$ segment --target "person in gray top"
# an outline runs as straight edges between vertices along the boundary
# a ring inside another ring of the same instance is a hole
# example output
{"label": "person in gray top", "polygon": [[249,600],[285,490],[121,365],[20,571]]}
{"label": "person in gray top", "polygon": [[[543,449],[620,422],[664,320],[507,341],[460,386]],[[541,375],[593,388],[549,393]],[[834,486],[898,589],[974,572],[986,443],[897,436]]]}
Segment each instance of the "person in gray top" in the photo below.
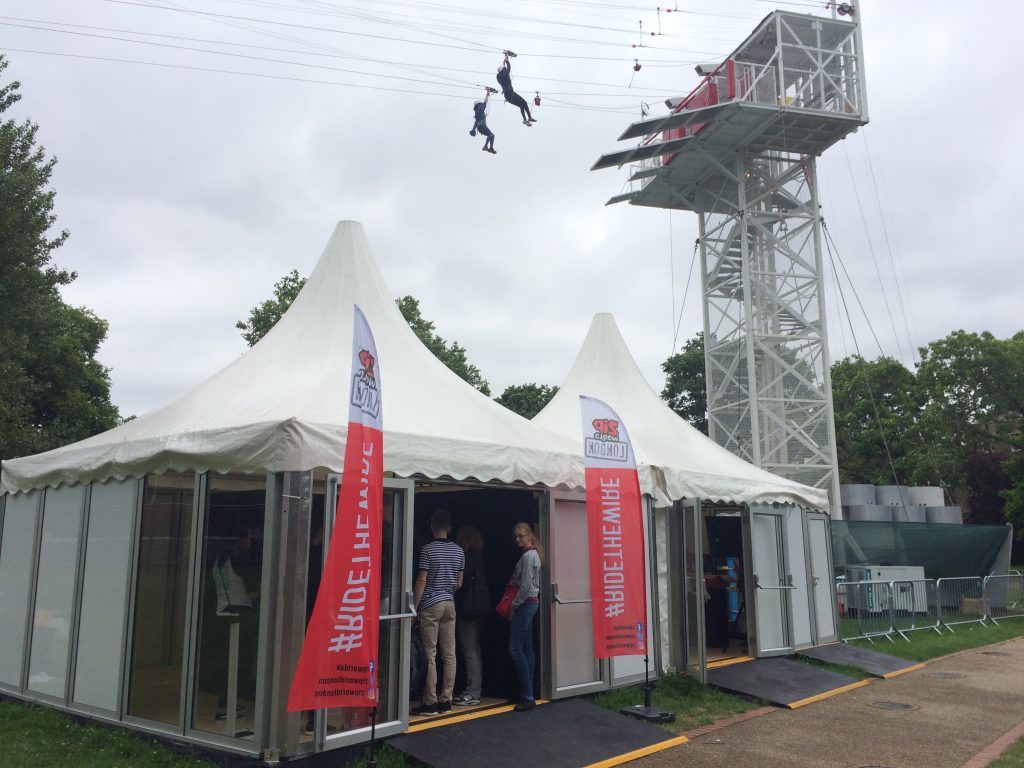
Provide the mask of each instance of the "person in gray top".
{"label": "person in gray top", "polygon": [[[420,636],[426,660],[426,679],[421,706],[413,712],[418,715],[435,715],[450,711],[454,688],[456,665],[455,613],[454,592],[462,586],[465,557],[463,550],[447,538],[451,528],[451,518],[448,510],[438,509],[431,516],[432,541],[423,547],[420,554],[419,570],[414,589],[414,596],[420,628]],[[437,694],[436,655],[440,647],[443,667],[443,682],[441,694]]]}
{"label": "person in gray top", "polygon": [[539,541],[529,523],[520,522],[513,527],[513,540],[522,552],[513,573],[512,580],[520,588],[512,603],[512,612],[509,646],[509,651],[515,669],[519,687],[519,700],[513,709],[520,712],[527,711],[535,707],[534,686],[535,659],[533,641],[533,623],[539,608],[541,556]]}

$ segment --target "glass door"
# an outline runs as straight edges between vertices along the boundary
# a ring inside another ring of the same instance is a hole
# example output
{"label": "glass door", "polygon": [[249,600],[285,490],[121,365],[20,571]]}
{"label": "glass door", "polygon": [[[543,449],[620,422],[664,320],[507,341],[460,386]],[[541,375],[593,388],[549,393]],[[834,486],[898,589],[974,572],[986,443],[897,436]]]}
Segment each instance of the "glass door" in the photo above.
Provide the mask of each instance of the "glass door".
{"label": "glass door", "polygon": [[[409,706],[411,627],[415,612],[412,602],[412,561],[413,481],[385,479],[383,495],[381,582],[379,632],[379,667],[380,695],[376,719],[376,737],[383,738],[403,732],[408,726]],[[368,741],[372,711],[368,708],[336,708],[316,712],[315,731],[318,749],[330,749]],[[336,510],[340,476],[332,475],[327,478],[325,501],[327,510]],[[330,542],[334,514],[326,514],[324,542]]]}
{"label": "glass door", "polygon": [[602,690],[608,687],[606,666],[594,654],[585,493],[551,492],[548,519],[548,543],[551,590],[551,660],[552,674],[551,697],[555,699]]}
{"label": "glass door", "polygon": [[806,549],[809,555],[808,562],[810,585],[812,627],[814,631],[814,644],[832,643],[838,639],[836,624],[836,599],[834,591],[835,582],[833,574],[831,551],[831,540],[828,515],[823,513],[805,512]]}
{"label": "glass door", "polygon": [[687,674],[702,683],[707,683],[706,653],[704,615],[705,593],[703,573],[702,513],[699,500],[686,500],[678,503],[682,516],[683,585],[684,603],[683,608]]}
{"label": "glass door", "polygon": [[754,606],[753,627],[747,627],[751,643],[758,657],[793,654],[790,626],[790,594],[795,588],[787,571],[784,546],[785,522],[784,510],[773,507],[752,505],[744,513],[744,539],[745,559],[749,564],[750,577],[747,584],[748,605]]}

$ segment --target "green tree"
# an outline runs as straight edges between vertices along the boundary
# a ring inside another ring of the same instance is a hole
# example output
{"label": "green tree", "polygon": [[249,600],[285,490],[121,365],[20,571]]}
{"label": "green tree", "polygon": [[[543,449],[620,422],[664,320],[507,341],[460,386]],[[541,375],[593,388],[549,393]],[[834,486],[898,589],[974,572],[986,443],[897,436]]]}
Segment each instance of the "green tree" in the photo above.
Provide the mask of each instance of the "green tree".
{"label": "green tree", "polygon": [[681,351],[669,357],[661,366],[666,375],[666,381],[661,396],[674,411],[703,433],[708,435],[707,400],[703,333],[699,332],[686,342]]}
{"label": "green tree", "polygon": [[[0,460],[38,452],[88,437],[118,424],[120,415],[109,399],[109,371],[94,358],[107,333],[107,324],[87,309],[70,307],[60,298],[59,287],[71,283],[77,275],[51,264],[52,253],[69,237],[66,230],[53,233],[55,192],[49,186],[56,159],[46,157],[44,148],[36,145],[37,125],[28,120],[18,123],[9,118],[0,123],[0,351]],[[20,100],[20,82],[14,81],[0,87],[0,115]],[[0,74],[9,66],[6,58],[0,55]]]}
{"label": "green tree", "polygon": [[539,385],[535,383],[508,386],[495,401],[527,419],[531,419],[545,407],[558,391],[558,386]]}
{"label": "green tree", "polygon": [[414,332],[429,350],[451,370],[485,395],[491,394],[488,382],[483,378],[478,368],[467,361],[465,348],[454,341],[449,344],[441,336],[436,333],[434,323],[422,317],[418,300],[408,295],[395,301],[401,313]]}
{"label": "green tree", "polygon": [[[490,395],[489,386],[477,367],[468,362],[465,348],[455,342],[449,343],[436,332],[434,323],[423,318],[418,300],[411,296],[406,296],[396,300],[396,304],[403,317],[420,340],[436,357],[455,373],[485,395]],[[301,277],[295,269],[275,284],[273,297],[262,302],[250,310],[248,320],[236,322],[236,326],[242,333],[242,337],[250,347],[256,344],[284,315],[306,283],[306,278]]]}
{"label": "green tree", "polygon": [[300,277],[298,270],[293,270],[274,285],[274,297],[264,301],[250,310],[248,321],[238,321],[235,327],[242,331],[242,337],[250,347],[254,345],[269,332],[291,305],[306,282],[306,278]]}
{"label": "green tree", "polygon": [[991,452],[1000,444],[999,429],[999,386],[995,379],[998,366],[1000,342],[990,333],[969,333],[959,330],[920,349],[920,361],[917,366],[916,381],[925,399],[925,404],[917,423],[921,439],[920,449],[928,461],[919,461],[913,481],[919,483],[942,481],[947,485],[956,503],[966,506],[968,493],[966,469],[968,456]]}
{"label": "green tree", "polygon": [[923,404],[923,397],[918,392],[914,373],[894,359],[884,357],[870,362],[855,355],[833,363],[831,373],[838,462],[842,482],[882,485],[903,484],[915,473],[914,459],[919,454],[912,448],[917,444],[915,420]]}

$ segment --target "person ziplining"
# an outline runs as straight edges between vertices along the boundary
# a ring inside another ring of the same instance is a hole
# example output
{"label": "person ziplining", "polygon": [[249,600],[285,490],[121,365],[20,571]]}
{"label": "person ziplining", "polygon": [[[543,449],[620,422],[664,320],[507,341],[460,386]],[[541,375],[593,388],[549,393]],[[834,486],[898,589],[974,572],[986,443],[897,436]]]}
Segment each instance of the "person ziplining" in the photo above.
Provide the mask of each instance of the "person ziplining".
{"label": "person ziplining", "polygon": [[486,137],[482,150],[495,154],[497,153],[493,146],[495,136],[488,128],[486,122],[486,116],[487,104],[492,93],[497,93],[496,89],[490,87],[486,87],[484,101],[475,102],[473,107],[474,113],[474,125],[469,135],[476,136],[478,132]]}
{"label": "person ziplining", "polygon": [[536,121],[532,116],[527,101],[520,95],[513,90],[511,82],[511,72],[510,57],[515,57],[516,53],[506,50],[504,54],[503,66],[498,69],[496,78],[501,88],[505,101],[519,108],[525,125],[529,127]]}

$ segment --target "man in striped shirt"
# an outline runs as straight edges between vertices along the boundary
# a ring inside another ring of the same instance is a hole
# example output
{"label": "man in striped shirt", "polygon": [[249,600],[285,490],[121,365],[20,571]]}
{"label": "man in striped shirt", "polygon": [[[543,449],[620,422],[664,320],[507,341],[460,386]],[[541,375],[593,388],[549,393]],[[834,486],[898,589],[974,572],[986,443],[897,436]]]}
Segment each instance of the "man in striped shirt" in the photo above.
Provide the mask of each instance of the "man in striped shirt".
{"label": "man in striped shirt", "polygon": [[[420,628],[420,636],[426,660],[426,679],[421,704],[413,713],[419,715],[435,715],[450,712],[455,680],[456,666],[455,611],[454,592],[462,586],[465,557],[463,550],[447,538],[451,528],[451,518],[448,510],[438,509],[431,516],[432,541],[422,548],[414,594]],[[436,653],[439,646],[441,651],[443,667],[442,693],[437,695]]]}

